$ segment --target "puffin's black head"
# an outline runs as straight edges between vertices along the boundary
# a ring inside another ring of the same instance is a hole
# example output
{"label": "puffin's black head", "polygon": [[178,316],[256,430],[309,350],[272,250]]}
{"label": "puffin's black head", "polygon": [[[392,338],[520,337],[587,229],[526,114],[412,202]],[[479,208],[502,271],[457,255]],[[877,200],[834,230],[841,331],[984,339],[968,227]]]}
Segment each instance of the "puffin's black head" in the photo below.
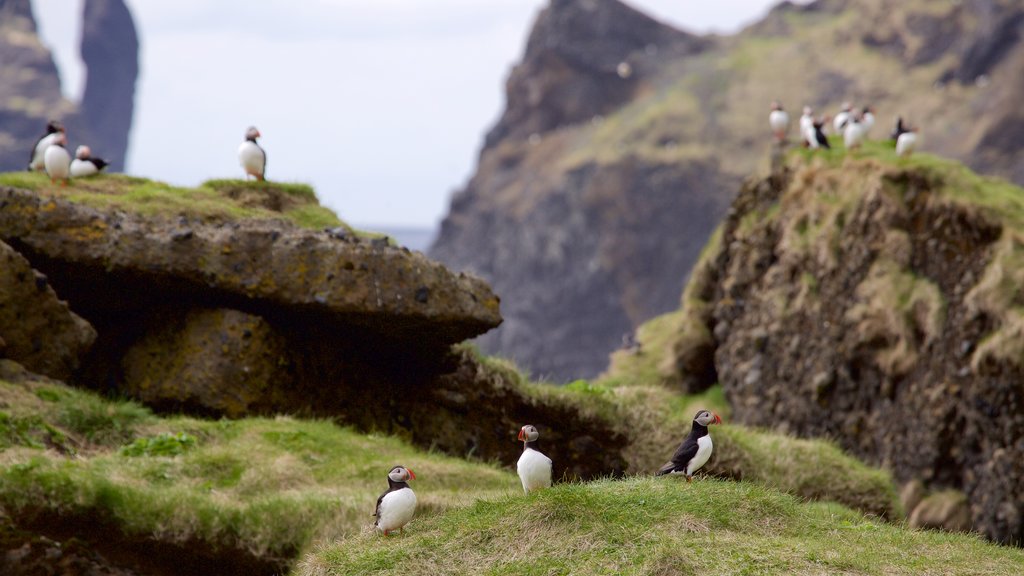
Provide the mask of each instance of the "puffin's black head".
{"label": "puffin's black head", "polygon": [[245,136],[247,138],[245,139],[254,141],[261,136],[259,131],[256,127],[252,126],[247,129]]}
{"label": "puffin's black head", "polygon": [[865,106],[862,111],[862,114],[874,113],[874,108],[870,106]]}
{"label": "puffin's black head", "polygon": [[65,128],[62,123],[58,120],[51,120],[47,123],[46,130],[46,134],[52,134],[58,132],[65,132]]}
{"label": "puffin's black head", "polygon": [[722,421],[718,415],[708,410],[699,410],[694,419],[694,422],[706,427],[711,424],[720,424]]}
{"label": "puffin's black head", "polygon": [[389,479],[395,482],[406,482],[411,479],[415,479],[415,475],[412,470],[401,465],[397,465],[390,470],[388,474]]}
{"label": "puffin's black head", "polygon": [[521,429],[518,435],[518,440],[525,442],[532,442],[536,441],[539,437],[539,433],[536,428],[532,425],[524,425]]}

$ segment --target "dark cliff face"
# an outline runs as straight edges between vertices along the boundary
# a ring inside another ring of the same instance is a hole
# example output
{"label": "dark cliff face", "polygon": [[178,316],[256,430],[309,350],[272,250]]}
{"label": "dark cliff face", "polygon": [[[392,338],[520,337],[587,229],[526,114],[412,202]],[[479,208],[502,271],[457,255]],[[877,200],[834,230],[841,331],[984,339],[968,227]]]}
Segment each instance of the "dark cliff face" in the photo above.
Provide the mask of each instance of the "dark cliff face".
{"label": "dark cliff face", "polygon": [[111,171],[123,171],[134,108],[135,84],[139,70],[138,60],[139,42],[131,14],[122,0],[85,0],[83,17],[81,55],[88,70],[87,80],[80,108],[81,119],[92,141],[94,150],[111,161]]}
{"label": "dark cliff face", "polygon": [[62,98],[59,76],[51,54],[39,39],[29,0],[1,0],[0,5],[0,75],[4,80],[0,85],[0,171],[25,170],[33,146],[49,119],[63,120],[68,129],[69,148],[88,143],[96,155],[111,160],[113,170],[123,170],[133,111],[135,82],[138,75],[138,39],[128,8],[120,0],[87,0],[84,5],[82,35],[82,56],[87,68],[87,80],[82,102],[78,105]]}
{"label": "dark cliff face", "polygon": [[454,267],[476,271],[490,281],[505,303],[505,326],[481,340],[485,350],[511,357],[538,375],[563,380],[594,376],[606,366],[607,353],[619,345],[623,334],[650,317],[677,308],[679,288],[741,179],[766,166],[770,136],[767,127],[768,102],[780,98],[795,121],[802,104],[813,105],[819,113],[835,113],[843,101],[874,105],[879,120],[871,136],[884,139],[897,114],[921,128],[925,150],[960,159],[977,170],[1024,182],[1024,165],[1018,160],[1024,144],[1024,120],[1019,103],[1024,96],[1024,45],[1020,40],[1020,4],[1004,0],[982,0],[940,4],[919,0],[888,4],[861,0],[820,0],[807,5],[782,3],[760,22],[732,37],[708,40],[673,30],[613,1],[560,0],[552,2],[535,23],[523,60],[509,76],[507,111],[487,136],[476,174],[454,198],[431,254]]}
{"label": "dark cliff face", "polygon": [[1020,545],[1024,540],[1024,395],[1016,302],[1019,249],[1016,215],[988,204],[1003,194],[1020,194],[1019,188],[958,177],[956,169],[888,166],[868,160],[848,160],[836,168],[806,163],[744,186],[724,223],[718,253],[709,257],[699,275],[709,280],[700,305],[687,307],[683,313],[703,316],[710,339],[717,381],[723,385],[737,422],[783,430],[797,435],[831,437],[859,458],[891,469],[900,482],[920,480],[932,487],[962,490],[969,498],[973,528],[996,540]]}

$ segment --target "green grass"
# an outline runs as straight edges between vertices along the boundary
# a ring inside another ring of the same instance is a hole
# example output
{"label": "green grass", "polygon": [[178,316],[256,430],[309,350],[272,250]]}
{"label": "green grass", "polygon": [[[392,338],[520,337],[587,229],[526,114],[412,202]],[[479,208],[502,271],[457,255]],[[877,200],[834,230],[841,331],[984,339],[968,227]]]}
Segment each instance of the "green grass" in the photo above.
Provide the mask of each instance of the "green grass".
{"label": "green grass", "polygon": [[250,219],[286,219],[302,227],[313,229],[342,226],[348,228],[332,211],[320,205],[313,189],[306,184],[231,180],[210,180],[195,188],[177,187],[161,182],[119,174],[102,174],[95,177],[76,179],[66,186],[52,184],[45,174],[24,172],[0,173],[0,184],[35,191],[41,194],[58,197],[102,210],[119,210],[149,216],[174,216],[181,215],[211,221]]}
{"label": "green grass", "polygon": [[317,540],[330,540],[370,528],[375,499],[387,486],[386,471],[397,462],[409,466],[418,473],[414,485],[420,500],[418,519],[484,497],[498,497],[518,490],[518,479],[508,470],[418,450],[397,438],[361,434],[325,421],[302,421],[286,417],[210,421],[182,417],[159,418],[133,403],[104,400],[90,393],[51,382],[0,383],[0,467],[0,509],[8,516],[41,509],[70,517],[105,518],[130,535],[171,542],[202,541],[216,549],[233,548],[285,564]]}
{"label": "green grass", "polygon": [[387,538],[362,533],[325,545],[303,559],[295,572],[303,576],[374,574],[562,574],[585,575],[612,574],[1017,574],[1024,563],[1024,551],[987,543],[974,536],[915,531],[873,519],[834,504],[807,503],[758,484],[705,480],[687,484],[676,478],[633,478],[625,480],[561,485],[528,497],[514,496],[484,501],[423,520],[403,537]]}

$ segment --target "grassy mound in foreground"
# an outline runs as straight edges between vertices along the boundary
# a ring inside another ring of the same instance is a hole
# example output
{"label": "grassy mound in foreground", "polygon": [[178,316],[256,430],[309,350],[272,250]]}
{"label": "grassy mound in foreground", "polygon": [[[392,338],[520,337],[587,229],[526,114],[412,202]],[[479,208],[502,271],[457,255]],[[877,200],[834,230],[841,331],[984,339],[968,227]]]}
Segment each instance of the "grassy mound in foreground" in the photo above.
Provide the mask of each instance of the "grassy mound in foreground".
{"label": "grassy mound in foreground", "polygon": [[209,421],[181,417],[160,419],[136,404],[110,401],[52,381],[0,382],[0,518],[53,512],[63,517],[103,519],[128,535],[175,543],[198,541],[216,549],[236,549],[284,566],[315,541],[340,537],[371,526],[375,499],[387,486],[386,471],[398,462],[416,470],[421,519],[450,506],[468,504],[476,497],[497,497],[519,489],[516,476],[497,467],[420,451],[396,438],[360,434],[325,421],[301,421],[286,417]]}
{"label": "grassy mound in foreground", "polygon": [[677,478],[636,478],[627,480],[561,485],[528,497],[510,496],[414,521],[404,537],[383,537],[362,533],[323,547],[301,561],[296,572],[304,576],[372,574],[515,574],[519,575],[588,574],[1019,574],[1024,562],[1024,551],[987,543],[974,536],[914,531],[872,520],[839,505],[803,502],[757,484],[706,480],[688,485]]}
{"label": "grassy mound in foreground", "polygon": [[120,174],[102,174],[88,178],[75,179],[67,186],[52,184],[45,174],[25,172],[0,173],[0,184],[34,191],[103,210],[119,210],[146,215],[180,215],[212,221],[236,220],[246,218],[259,219],[282,218],[306,228],[347,227],[331,210],[320,205],[313,189],[306,184],[236,180],[210,180],[195,188],[178,187],[148,179]]}

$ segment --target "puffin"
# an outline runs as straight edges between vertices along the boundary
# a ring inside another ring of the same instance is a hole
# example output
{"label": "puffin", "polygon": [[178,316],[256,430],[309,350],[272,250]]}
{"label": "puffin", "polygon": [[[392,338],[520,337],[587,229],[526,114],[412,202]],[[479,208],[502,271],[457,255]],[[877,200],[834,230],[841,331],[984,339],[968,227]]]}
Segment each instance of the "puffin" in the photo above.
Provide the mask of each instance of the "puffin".
{"label": "puffin", "polygon": [[100,158],[92,157],[90,148],[85,145],[81,145],[76,148],[75,159],[71,162],[70,169],[70,175],[75,178],[91,176],[96,174],[105,169],[109,163],[105,160]]}
{"label": "puffin", "polygon": [[706,463],[712,454],[713,444],[707,426],[714,424],[720,424],[722,420],[718,415],[710,411],[703,409],[697,412],[693,420],[691,431],[676,451],[671,460],[661,467],[655,475],[659,476],[670,474],[684,474],[688,483],[692,481],[692,475]]}
{"label": "puffin", "polygon": [[908,127],[899,135],[896,141],[896,152],[899,157],[909,157],[915,150],[919,139],[916,127]]}
{"label": "puffin", "polygon": [[769,115],[769,124],[777,142],[781,142],[785,141],[787,131],[788,131],[790,120],[788,113],[783,108],[781,104],[777,101],[773,101],[771,105],[771,111]]}
{"label": "puffin", "polygon": [[374,515],[376,519],[373,525],[386,536],[395,530],[403,531],[404,526],[410,522],[414,515],[417,504],[416,495],[406,482],[411,479],[415,479],[415,474],[411,469],[397,464],[388,473],[389,488],[378,498]]}
{"label": "puffin", "polygon": [[44,153],[44,168],[52,183],[60,179],[65,186],[69,178],[71,158],[64,146],[66,145],[66,138],[63,132],[58,132],[51,144],[46,149]]}
{"label": "puffin", "polygon": [[64,133],[65,129],[61,122],[57,120],[51,120],[47,123],[45,134],[38,139],[33,148],[28,166],[28,171],[42,171],[45,169],[44,162],[44,155],[46,150],[54,141],[58,134]]}
{"label": "puffin", "polygon": [[841,111],[833,118],[833,128],[837,134],[843,134],[846,126],[852,116],[852,104],[848,102],[844,102],[841,107]]}
{"label": "puffin", "polygon": [[875,123],[874,109],[869,106],[865,106],[862,111],[861,118],[861,122],[864,127],[865,136],[870,132]]}
{"label": "puffin", "polygon": [[539,433],[534,425],[524,425],[518,435],[518,439],[524,443],[523,452],[517,464],[517,471],[522,483],[524,491],[528,496],[531,491],[550,487],[552,483],[552,460],[539,451],[538,439]]}
{"label": "puffin", "polygon": [[830,149],[830,145],[823,129],[828,120],[826,116],[812,121],[810,126],[805,133],[805,139],[810,149],[816,149],[821,148]]}
{"label": "puffin", "polygon": [[804,141],[804,145],[813,148],[813,139],[809,137],[813,130],[814,117],[812,108],[808,106],[804,106],[802,115],[799,124],[800,134]]}
{"label": "puffin", "polygon": [[844,144],[847,149],[852,149],[860,147],[867,133],[866,127],[859,115],[854,114],[849,120],[843,132],[844,140]]}
{"label": "puffin", "polygon": [[258,145],[257,140],[261,135],[256,127],[249,127],[246,132],[245,139],[238,149],[238,156],[240,164],[246,172],[246,179],[252,175],[259,181],[265,181],[266,155],[264,150]]}

